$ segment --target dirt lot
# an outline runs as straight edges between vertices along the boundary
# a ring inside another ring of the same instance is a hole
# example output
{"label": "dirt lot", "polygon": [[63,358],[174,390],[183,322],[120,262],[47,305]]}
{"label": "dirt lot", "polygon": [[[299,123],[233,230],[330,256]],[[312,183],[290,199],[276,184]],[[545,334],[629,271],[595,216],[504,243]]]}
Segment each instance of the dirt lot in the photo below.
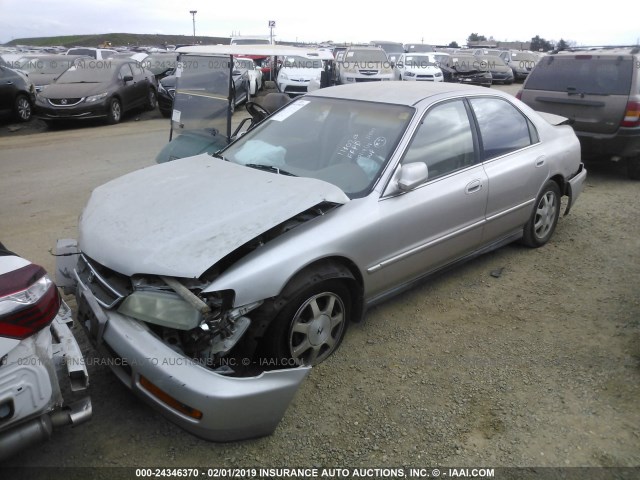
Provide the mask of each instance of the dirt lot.
{"label": "dirt lot", "polygon": [[[78,428],[59,431],[52,441],[30,449],[6,462],[5,466],[303,467],[414,466],[640,466],[640,216],[638,210],[640,183],[627,180],[623,165],[589,165],[588,185],[571,214],[561,219],[552,242],[536,251],[515,244],[472,261],[370,311],[364,324],[352,325],[339,352],[311,372],[275,433],[267,438],[231,444],[214,444],[199,439],[172,425],[134,397],[105,366],[90,365],[94,419]],[[168,123],[159,117],[137,122],[134,115],[118,126],[63,127],[49,133],[26,129],[9,133],[7,124],[0,124],[0,239],[10,248],[53,271],[54,259],[47,252],[59,237],[75,237],[77,218],[92,188],[126,172],[149,165],[168,137]],[[87,359],[96,357],[80,329],[76,330]]]}

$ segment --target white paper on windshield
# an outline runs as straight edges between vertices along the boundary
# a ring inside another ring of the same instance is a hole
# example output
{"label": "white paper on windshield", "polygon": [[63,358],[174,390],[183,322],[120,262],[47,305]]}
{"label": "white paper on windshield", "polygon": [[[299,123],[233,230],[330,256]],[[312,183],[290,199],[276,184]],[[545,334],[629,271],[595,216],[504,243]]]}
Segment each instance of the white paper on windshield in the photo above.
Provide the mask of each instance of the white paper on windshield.
{"label": "white paper on windshield", "polygon": [[348,52],[347,55],[347,57],[351,57],[354,56],[355,52]]}
{"label": "white paper on windshield", "polygon": [[174,109],[172,113],[172,121],[174,121],[178,123],[180,123],[181,113],[179,110]]}
{"label": "white paper on windshield", "polygon": [[308,104],[309,104],[309,100],[298,100],[281,111],[272,117],[271,116],[271,120],[279,121],[283,121],[302,108]]}
{"label": "white paper on windshield", "polygon": [[183,64],[180,62],[178,62],[176,68],[174,75],[179,78],[181,76],[183,68]]}

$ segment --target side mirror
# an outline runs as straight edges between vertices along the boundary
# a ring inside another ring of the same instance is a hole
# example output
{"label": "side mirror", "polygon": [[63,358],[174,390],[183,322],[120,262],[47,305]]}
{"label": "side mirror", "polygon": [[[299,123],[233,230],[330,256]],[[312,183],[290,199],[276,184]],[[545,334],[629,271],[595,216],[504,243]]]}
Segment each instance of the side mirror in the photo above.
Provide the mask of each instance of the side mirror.
{"label": "side mirror", "polygon": [[133,76],[129,75],[125,75],[123,78],[124,83],[126,83],[132,81],[133,81]]}
{"label": "side mirror", "polygon": [[428,179],[428,168],[425,162],[414,162],[402,165],[399,173],[397,185],[400,190],[404,192],[411,190],[423,183]]}

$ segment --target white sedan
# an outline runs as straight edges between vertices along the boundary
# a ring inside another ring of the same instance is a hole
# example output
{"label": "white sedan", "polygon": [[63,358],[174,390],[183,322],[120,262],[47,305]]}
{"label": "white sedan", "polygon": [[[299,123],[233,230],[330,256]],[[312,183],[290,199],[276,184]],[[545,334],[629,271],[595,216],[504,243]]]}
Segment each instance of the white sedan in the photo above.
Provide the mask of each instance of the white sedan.
{"label": "white sedan", "polygon": [[441,69],[437,66],[437,62],[435,58],[432,54],[424,53],[410,53],[401,55],[394,68],[395,80],[416,81],[423,81],[442,82],[444,79]]}

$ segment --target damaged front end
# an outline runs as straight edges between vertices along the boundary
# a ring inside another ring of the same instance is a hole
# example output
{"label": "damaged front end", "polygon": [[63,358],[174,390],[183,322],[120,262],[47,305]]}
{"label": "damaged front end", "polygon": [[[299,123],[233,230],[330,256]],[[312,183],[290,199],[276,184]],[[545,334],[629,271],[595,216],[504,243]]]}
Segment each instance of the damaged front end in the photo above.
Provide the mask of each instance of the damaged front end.
{"label": "damaged front end", "polygon": [[[78,318],[99,351],[112,360],[108,363],[122,381],[171,420],[195,435],[214,441],[229,441],[272,434],[310,368],[302,366],[296,368],[268,371],[245,350],[236,350],[251,326],[251,314],[263,304],[262,300],[243,305],[234,305],[234,292],[230,290],[210,292],[206,289],[215,279],[241,259],[267,243],[299,225],[324,214],[338,205],[330,202],[323,202],[279,224],[230,252],[198,278],[180,278],[166,275],[136,274],[128,277],[99,263],[81,251],[74,240],[59,240],[57,247],[57,278],[61,287],[69,293],[75,293],[78,304]],[[253,412],[250,418],[242,414],[247,411]]]}

